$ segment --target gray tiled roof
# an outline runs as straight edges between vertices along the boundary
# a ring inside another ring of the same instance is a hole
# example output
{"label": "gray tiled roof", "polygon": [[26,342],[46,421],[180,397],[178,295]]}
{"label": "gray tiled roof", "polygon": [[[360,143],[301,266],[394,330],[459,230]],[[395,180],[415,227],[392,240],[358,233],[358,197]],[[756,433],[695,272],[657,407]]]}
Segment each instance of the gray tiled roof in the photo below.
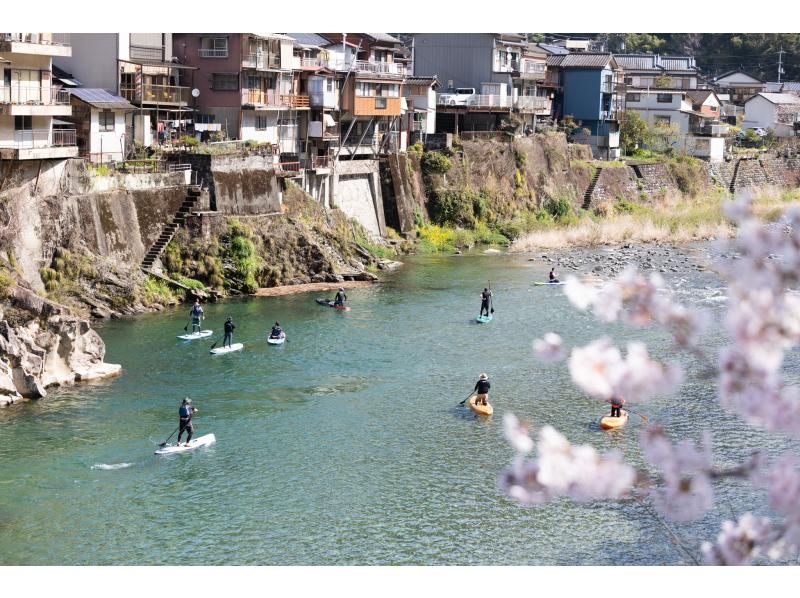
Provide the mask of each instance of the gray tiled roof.
{"label": "gray tiled roof", "polygon": [[633,71],[676,71],[695,72],[696,69],[694,57],[682,56],[661,56],[657,54],[615,54],[614,56],[618,63],[624,70]]}
{"label": "gray tiled roof", "polygon": [[565,55],[570,53],[569,50],[562,46],[558,46],[550,44],[543,43],[539,43],[538,46],[549,53],[555,55]]}
{"label": "gray tiled roof", "polygon": [[[614,61],[612,54],[608,53],[574,53],[561,56],[558,56],[560,63],[556,65],[565,68],[604,68]],[[548,58],[548,64],[551,64],[550,60],[557,57],[552,56]]]}
{"label": "gray tiled roof", "polygon": [[367,33],[365,34],[380,42],[396,44],[402,44],[402,41],[386,33]]}
{"label": "gray tiled roof", "polygon": [[691,90],[686,92],[686,95],[690,100],[693,104],[701,104],[706,101],[707,98],[714,93],[712,90]]}
{"label": "gray tiled roof", "polygon": [[795,92],[800,91],[800,82],[766,82],[765,85],[765,92],[769,92],[778,93],[782,91],[791,91]]}
{"label": "gray tiled roof", "polygon": [[288,36],[292,38],[301,45],[308,46],[324,46],[330,44],[330,41],[318,34],[314,33],[287,33]]}

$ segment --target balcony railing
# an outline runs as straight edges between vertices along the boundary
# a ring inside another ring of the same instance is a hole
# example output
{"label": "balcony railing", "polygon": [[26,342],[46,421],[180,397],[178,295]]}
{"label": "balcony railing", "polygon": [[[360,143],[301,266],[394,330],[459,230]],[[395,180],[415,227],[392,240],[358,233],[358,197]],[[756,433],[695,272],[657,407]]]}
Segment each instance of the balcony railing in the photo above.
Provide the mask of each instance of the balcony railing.
{"label": "balcony railing", "polygon": [[323,156],[312,156],[310,162],[310,168],[314,169],[329,168],[331,164],[331,160],[330,156],[325,155]]}
{"label": "balcony railing", "polygon": [[275,90],[266,90],[268,91],[249,89],[242,89],[242,96],[243,104],[281,106],[281,96]]}
{"label": "balcony railing", "polygon": [[300,58],[300,68],[319,68],[328,66],[328,59],[312,58]]}
{"label": "balcony railing", "polygon": [[503,96],[491,94],[487,95],[481,94],[470,96],[467,102],[467,106],[473,108],[509,108],[511,105],[511,98],[507,96]]}
{"label": "balcony railing", "polygon": [[31,130],[14,130],[13,139],[0,140],[0,147],[18,149],[51,147],[76,146],[76,129],[53,129],[51,138],[51,131],[47,129],[33,129]]}
{"label": "balcony railing", "polygon": [[137,87],[122,87],[120,91],[121,95],[130,101],[154,103],[175,104],[187,104],[189,96],[189,87],[183,87],[164,85],[158,85],[145,83]]}
{"label": "balcony railing", "polygon": [[281,95],[280,98],[282,104],[293,108],[308,108],[310,104],[308,95],[295,95],[291,94],[289,95]]}
{"label": "balcony railing", "polygon": [[549,111],[551,107],[551,101],[549,98],[536,96],[518,96],[514,103],[514,107],[520,110],[531,111]]}
{"label": "balcony railing", "polygon": [[614,89],[613,86],[614,85],[610,82],[605,81],[601,83],[601,93],[608,94],[613,93]]}
{"label": "balcony railing", "polygon": [[70,33],[4,33],[0,35],[0,41],[4,41],[48,45],[70,46]]}
{"label": "balcony railing", "polygon": [[229,54],[228,48],[198,48],[198,56],[202,58],[227,58]]}
{"label": "balcony railing", "polygon": [[51,86],[50,87],[44,86],[28,85],[22,86],[12,84],[11,88],[7,86],[0,87],[0,104],[44,105],[68,105],[70,102],[68,92],[59,87]]}
{"label": "balcony railing", "polygon": [[[406,70],[405,65],[398,63],[376,62],[357,60],[353,62],[352,70],[356,72],[366,72],[379,74],[396,75],[406,75]],[[344,69],[337,68],[337,70],[347,70],[347,65],[345,65]]]}
{"label": "balcony railing", "polygon": [[250,68],[260,70],[266,69],[268,64],[268,57],[266,54],[258,53],[251,53],[245,55],[242,59],[242,68]]}

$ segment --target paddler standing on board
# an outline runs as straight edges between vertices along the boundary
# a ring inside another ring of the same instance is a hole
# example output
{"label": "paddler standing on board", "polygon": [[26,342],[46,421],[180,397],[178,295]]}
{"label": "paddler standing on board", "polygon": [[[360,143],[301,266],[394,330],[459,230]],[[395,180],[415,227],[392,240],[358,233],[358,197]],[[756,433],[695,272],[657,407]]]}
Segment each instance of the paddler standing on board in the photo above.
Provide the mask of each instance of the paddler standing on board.
{"label": "paddler standing on board", "polygon": [[610,398],[611,408],[611,412],[610,417],[621,417],[621,409],[625,402],[625,400],[620,396],[615,395]]}
{"label": "paddler standing on board", "polygon": [[228,316],[224,324],[224,332],[223,347],[230,347],[231,345],[232,336],[235,326],[232,321],[232,317]]}
{"label": "paddler standing on board", "polygon": [[204,317],[204,312],[200,304],[199,299],[196,299],[193,307],[190,313],[191,318],[192,322],[192,333],[198,332],[197,333],[201,332],[201,322]]}
{"label": "paddler standing on board", "polygon": [[486,288],[480,293],[481,301],[480,316],[484,316],[484,310],[487,317],[490,315],[490,306],[492,295],[492,291]]}
{"label": "paddler standing on board", "polygon": [[335,297],[334,302],[334,307],[344,307],[344,303],[347,299],[344,289],[340,287]]}
{"label": "paddler standing on board", "polygon": [[488,379],[488,375],[486,373],[482,373],[474,388],[474,391],[477,395],[475,403],[477,405],[487,405],[488,396],[488,392],[490,388],[490,383]]}
{"label": "paddler standing on board", "polygon": [[179,429],[177,441],[177,445],[180,446],[182,436],[185,430],[187,434],[186,445],[188,445],[192,437],[194,429],[191,420],[194,413],[198,411],[198,409],[192,406],[191,398],[185,397],[179,409]]}

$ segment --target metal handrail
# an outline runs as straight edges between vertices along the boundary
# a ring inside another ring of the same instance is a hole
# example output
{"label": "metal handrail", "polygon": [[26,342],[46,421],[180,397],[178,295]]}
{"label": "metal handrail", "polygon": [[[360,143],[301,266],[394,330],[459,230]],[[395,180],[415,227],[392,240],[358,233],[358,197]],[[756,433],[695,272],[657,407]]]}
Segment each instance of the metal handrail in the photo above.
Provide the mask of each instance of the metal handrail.
{"label": "metal handrail", "polygon": [[46,45],[52,45],[67,46],[71,45],[71,38],[69,33],[4,33],[0,35],[0,41],[5,41]]}
{"label": "metal handrail", "polygon": [[52,86],[49,87],[40,85],[13,85],[9,86],[0,86],[0,103],[7,104],[48,105],[67,105],[70,104],[69,93],[60,87]]}
{"label": "metal handrail", "polygon": [[49,147],[76,146],[76,129],[52,129],[52,134],[50,129],[29,129],[27,130],[16,130],[13,135],[13,139],[0,140],[0,147],[13,148],[17,149],[22,148]]}
{"label": "metal handrail", "polygon": [[209,48],[198,48],[198,56],[202,58],[227,58],[229,55],[229,51],[227,48],[223,49]]}

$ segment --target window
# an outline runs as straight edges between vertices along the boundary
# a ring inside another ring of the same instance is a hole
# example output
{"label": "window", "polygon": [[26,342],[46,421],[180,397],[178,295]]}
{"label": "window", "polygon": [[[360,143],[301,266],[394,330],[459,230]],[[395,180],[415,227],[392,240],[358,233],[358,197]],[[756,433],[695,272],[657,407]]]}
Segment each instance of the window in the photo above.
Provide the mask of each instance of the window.
{"label": "window", "polygon": [[671,120],[670,116],[656,115],[654,117],[654,124],[657,126],[669,126]]}
{"label": "window", "polygon": [[234,91],[238,90],[238,74],[216,73],[212,73],[211,89],[225,91]]}
{"label": "window", "polygon": [[258,114],[255,118],[255,129],[259,131],[263,131],[267,129],[268,123],[267,116],[258,116]]}
{"label": "window", "polygon": [[672,94],[668,94],[661,93],[657,94],[657,103],[672,103]]}
{"label": "window", "polygon": [[18,115],[14,117],[15,119],[15,130],[18,131],[28,130],[32,130],[32,116],[28,115]]}
{"label": "window", "polygon": [[639,93],[627,93],[625,97],[626,101],[626,102],[630,102],[634,103],[642,101],[641,100],[641,94]]}
{"label": "window", "polygon": [[104,110],[99,112],[98,116],[99,124],[99,131],[113,131],[115,127],[115,114],[110,110]]}
{"label": "window", "polygon": [[330,78],[326,80],[326,89],[329,93],[334,91],[334,83],[333,79]]}
{"label": "window", "polygon": [[624,84],[628,85],[632,85],[633,83],[633,78],[631,77],[624,77]]}
{"label": "window", "polygon": [[367,82],[357,81],[355,91],[355,95],[365,97],[371,95],[371,84]]}
{"label": "window", "polygon": [[383,109],[387,108],[387,99],[384,97],[376,97],[375,102],[375,108],[378,109]]}
{"label": "window", "polygon": [[201,38],[201,46],[199,49],[199,56],[206,58],[228,58],[228,39],[225,37],[207,37],[205,38]]}

